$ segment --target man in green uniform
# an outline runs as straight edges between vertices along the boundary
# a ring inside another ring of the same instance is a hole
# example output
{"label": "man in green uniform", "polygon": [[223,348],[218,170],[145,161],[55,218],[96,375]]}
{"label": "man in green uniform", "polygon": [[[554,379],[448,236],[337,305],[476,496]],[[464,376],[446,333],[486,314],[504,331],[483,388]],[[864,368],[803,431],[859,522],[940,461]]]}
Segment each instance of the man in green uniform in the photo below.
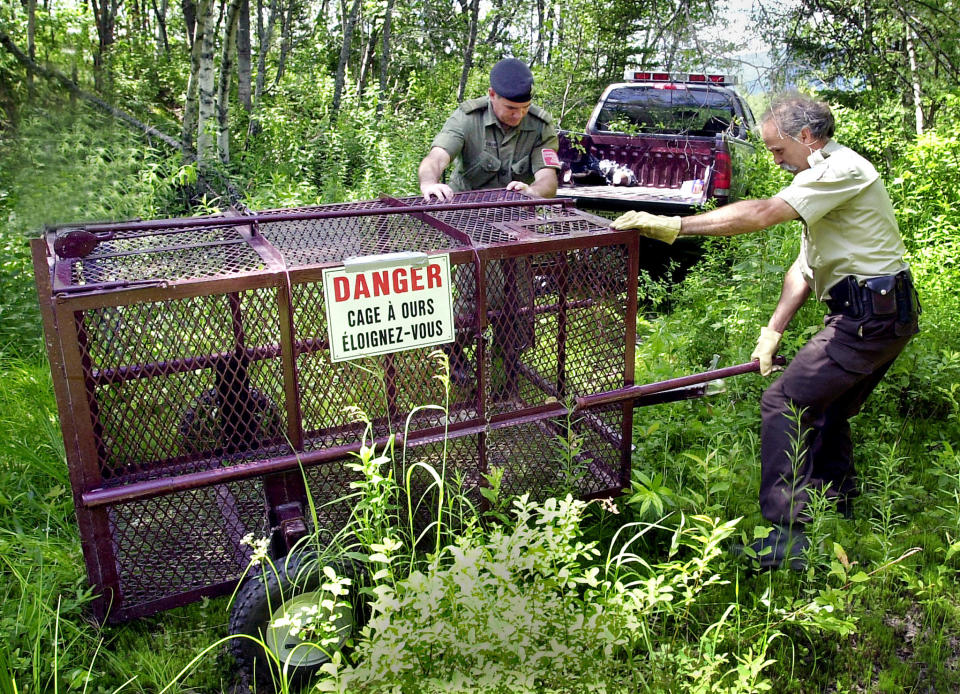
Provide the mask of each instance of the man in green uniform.
{"label": "man in green uniform", "polygon": [[[531,197],[553,197],[556,193],[560,163],[557,153],[558,137],[550,116],[532,103],[533,76],[527,65],[520,60],[509,58],[498,62],[490,71],[490,86],[486,96],[463,102],[448,119],[433,141],[429,152],[418,167],[418,181],[425,201],[448,201],[455,193],[470,190],[507,188]],[[517,355],[531,344],[533,339],[531,267],[524,260],[505,260],[487,264],[486,305],[502,317],[495,324],[496,338],[508,364],[515,364]],[[458,292],[455,307],[459,324],[470,323],[476,310],[476,279],[471,266],[461,265],[455,268],[454,282]],[[456,341],[446,348],[450,358],[451,378],[457,385],[468,386],[473,380],[473,369],[464,350],[476,336],[460,329]],[[448,184],[441,181],[443,173],[454,159],[456,163]]]}
{"label": "man in green uniform", "polygon": [[770,536],[753,544],[760,566],[802,568],[810,490],[822,491],[846,516],[851,498],[858,494],[849,423],[917,329],[918,305],[891,201],[876,169],[864,157],[832,140],[836,124],[828,105],[793,92],[775,99],[760,121],[761,137],[778,165],[795,176],[792,183],[772,198],[739,202],[684,219],[629,211],[611,224],[618,229],[636,228],[642,235],[670,243],[679,235],[727,236],[757,231],[797,218],[804,223],[800,253],[785,277],[780,299],[750,358],[759,360],[761,373],[768,376],[784,329],[811,293],[828,306],[823,329],[801,348],[778,380],[765,391],[762,401],[760,506],[763,516],[776,526]]}
{"label": "man in green uniform", "polygon": [[[419,187],[425,199],[449,200],[455,192],[480,189],[506,188],[519,191],[532,197],[554,197],[557,187],[557,173],[560,163],[557,153],[558,137],[550,115],[532,104],[533,77],[528,67],[520,60],[510,58],[499,61],[490,72],[490,87],[486,96],[466,101],[457,108],[434,139],[429,153],[422,161],[418,170]],[[457,162],[448,184],[441,182],[442,174],[455,158]]]}

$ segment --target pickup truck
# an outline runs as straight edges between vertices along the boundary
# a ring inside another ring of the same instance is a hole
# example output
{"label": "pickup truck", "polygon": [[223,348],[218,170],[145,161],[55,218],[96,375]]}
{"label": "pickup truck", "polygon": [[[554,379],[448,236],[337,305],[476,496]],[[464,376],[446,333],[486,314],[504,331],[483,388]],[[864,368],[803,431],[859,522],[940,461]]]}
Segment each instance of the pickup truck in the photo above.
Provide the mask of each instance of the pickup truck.
{"label": "pickup truck", "polygon": [[744,160],[753,156],[755,146],[746,139],[755,119],[746,101],[729,86],[735,81],[723,75],[628,72],[624,81],[605,88],[582,133],[563,130],[559,132],[560,186],[557,195],[576,199],[579,208],[618,211],[640,209],[659,214],[687,215],[692,213],[712,199],[720,206],[738,198],[742,192],[742,178],[737,174]]}

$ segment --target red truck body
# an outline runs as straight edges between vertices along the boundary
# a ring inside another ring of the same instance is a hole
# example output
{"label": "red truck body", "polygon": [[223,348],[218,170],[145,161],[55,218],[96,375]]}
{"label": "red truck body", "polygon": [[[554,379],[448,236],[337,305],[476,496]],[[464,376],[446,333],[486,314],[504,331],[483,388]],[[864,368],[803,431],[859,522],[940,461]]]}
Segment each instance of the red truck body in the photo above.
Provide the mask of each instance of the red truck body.
{"label": "red truck body", "polygon": [[685,75],[681,77],[664,73],[632,73],[631,80],[606,87],[583,132],[560,131],[561,186],[557,195],[576,198],[580,207],[613,210],[643,209],[651,212],[682,215],[694,213],[711,199],[721,206],[739,197],[742,189],[740,170],[744,159],[753,155],[754,147],[747,139],[754,122],[752,112],[740,95],[727,86],[729,79],[714,75]]}

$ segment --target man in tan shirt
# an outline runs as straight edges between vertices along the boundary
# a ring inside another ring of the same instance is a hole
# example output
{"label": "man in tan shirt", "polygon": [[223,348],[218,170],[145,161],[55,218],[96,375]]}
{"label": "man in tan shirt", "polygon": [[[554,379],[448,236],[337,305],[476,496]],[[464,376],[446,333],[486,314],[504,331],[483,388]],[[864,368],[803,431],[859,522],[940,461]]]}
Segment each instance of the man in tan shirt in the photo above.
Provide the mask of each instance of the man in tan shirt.
{"label": "man in tan shirt", "polygon": [[[785,328],[811,293],[829,306],[823,329],[800,350],[780,377],[765,392],[761,401],[762,422],[760,503],[763,516],[776,526],[768,537],[753,544],[747,554],[764,567],[802,568],[810,489],[822,491],[847,516],[850,499],[858,493],[852,454],[849,423],[917,329],[918,305],[890,198],[876,170],[864,157],[832,140],[836,123],[828,105],[793,92],[775,99],[760,121],[761,138],[779,166],[795,175],[792,183],[772,198],[739,202],[698,215],[681,218],[627,212],[611,224],[618,229],[636,228],[642,235],[670,243],[679,235],[727,236],[757,231],[797,218],[804,223],[801,251],[784,278],[780,299],[752,354],[764,376],[773,372],[772,361]],[[803,453],[795,461],[797,440]]]}

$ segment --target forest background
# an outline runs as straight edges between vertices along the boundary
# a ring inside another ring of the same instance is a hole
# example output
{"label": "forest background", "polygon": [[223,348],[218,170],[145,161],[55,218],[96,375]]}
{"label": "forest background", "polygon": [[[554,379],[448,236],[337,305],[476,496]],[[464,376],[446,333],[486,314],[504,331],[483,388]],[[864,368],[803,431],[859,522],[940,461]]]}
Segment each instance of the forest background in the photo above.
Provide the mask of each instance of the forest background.
{"label": "forest background", "polygon": [[[960,9],[955,1],[828,0],[751,6],[748,13],[728,14],[726,3],[703,0],[339,0],[181,0],[92,0],[88,3],[11,0],[0,6],[0,594],[0,692],[230,691],[241,685],[222,645],[206,650],[226,634],[227,600],[213,600],[116,627],[100,628],[89,620],[87,587],[26,242],[50,223],[207,213],[237,201],[258,209],[416,193],[415,169],[436,130],[459,100],[483,93],[492,62],[508,54],[529,61],[537,77],[536,100],[570,130],[581,127],[603,87],[630,67],[739,72],[745,25],[769,46],[752,101],[758,111],[770,94],[790,85],[816,92],[836,107],[839,140],[870,158],[880,169],[895,205],[923,303],[922,328],[853,424],[862,491],[850,520],[819,513],[807,572],[752,575],[718,548],[732,532],[749,538],[764,525],[756,510],[759,377],[736,378],[720,396],[648,409],[635,428],[634,487],[610,508],[568,509],[572,541],[612,547],[623,527],[656,527],[633,543],[639,584],[667,586],[636,611],[630,638],[579,627],[574,645],[539,665],[504,648],[480,651],[464,636],[456,653],[439,647],[400,609],[390,626],[405,638],[382,672],[361,657],[385,638],[375,633],[327,684],[360,690],[464,691],[624,691],[943,692],[960,690],[960,589],[960,366],[956,322],[960,309],[960,211]],[[797,252],[797,229],[787,225],[761,234],[707,243],[705,256],[682,280],[644,275],[639,358],[649,380],[700,371],[716,353],[726,365],[745,361],[776,300],[781,275]],[[810,302],[795,319],[782,347],[788,358],[818,328],[823,308]],[[752,195],[769,195],[787,181],[761,151],[750,174]],[[577,552],[565,571],[589,587],[604,563]],[[601,603],[622,616],[624,601],[586,591],[564,610],[584,610]],[[523,624],[567,624],[547,604]],[[502,528],[515,533],[523,527],[505,500]],[[435,605],[438,621],[456,616],[457,601]],[[413,601],[417,588],[395,575],[397,589]],[[678,541],[700,560],[681,562]],[[469,540],[489,549],[495,536]],[[507,678],[529,674],[528,686]],[[494,678],[481,687],[476,672]]]}

